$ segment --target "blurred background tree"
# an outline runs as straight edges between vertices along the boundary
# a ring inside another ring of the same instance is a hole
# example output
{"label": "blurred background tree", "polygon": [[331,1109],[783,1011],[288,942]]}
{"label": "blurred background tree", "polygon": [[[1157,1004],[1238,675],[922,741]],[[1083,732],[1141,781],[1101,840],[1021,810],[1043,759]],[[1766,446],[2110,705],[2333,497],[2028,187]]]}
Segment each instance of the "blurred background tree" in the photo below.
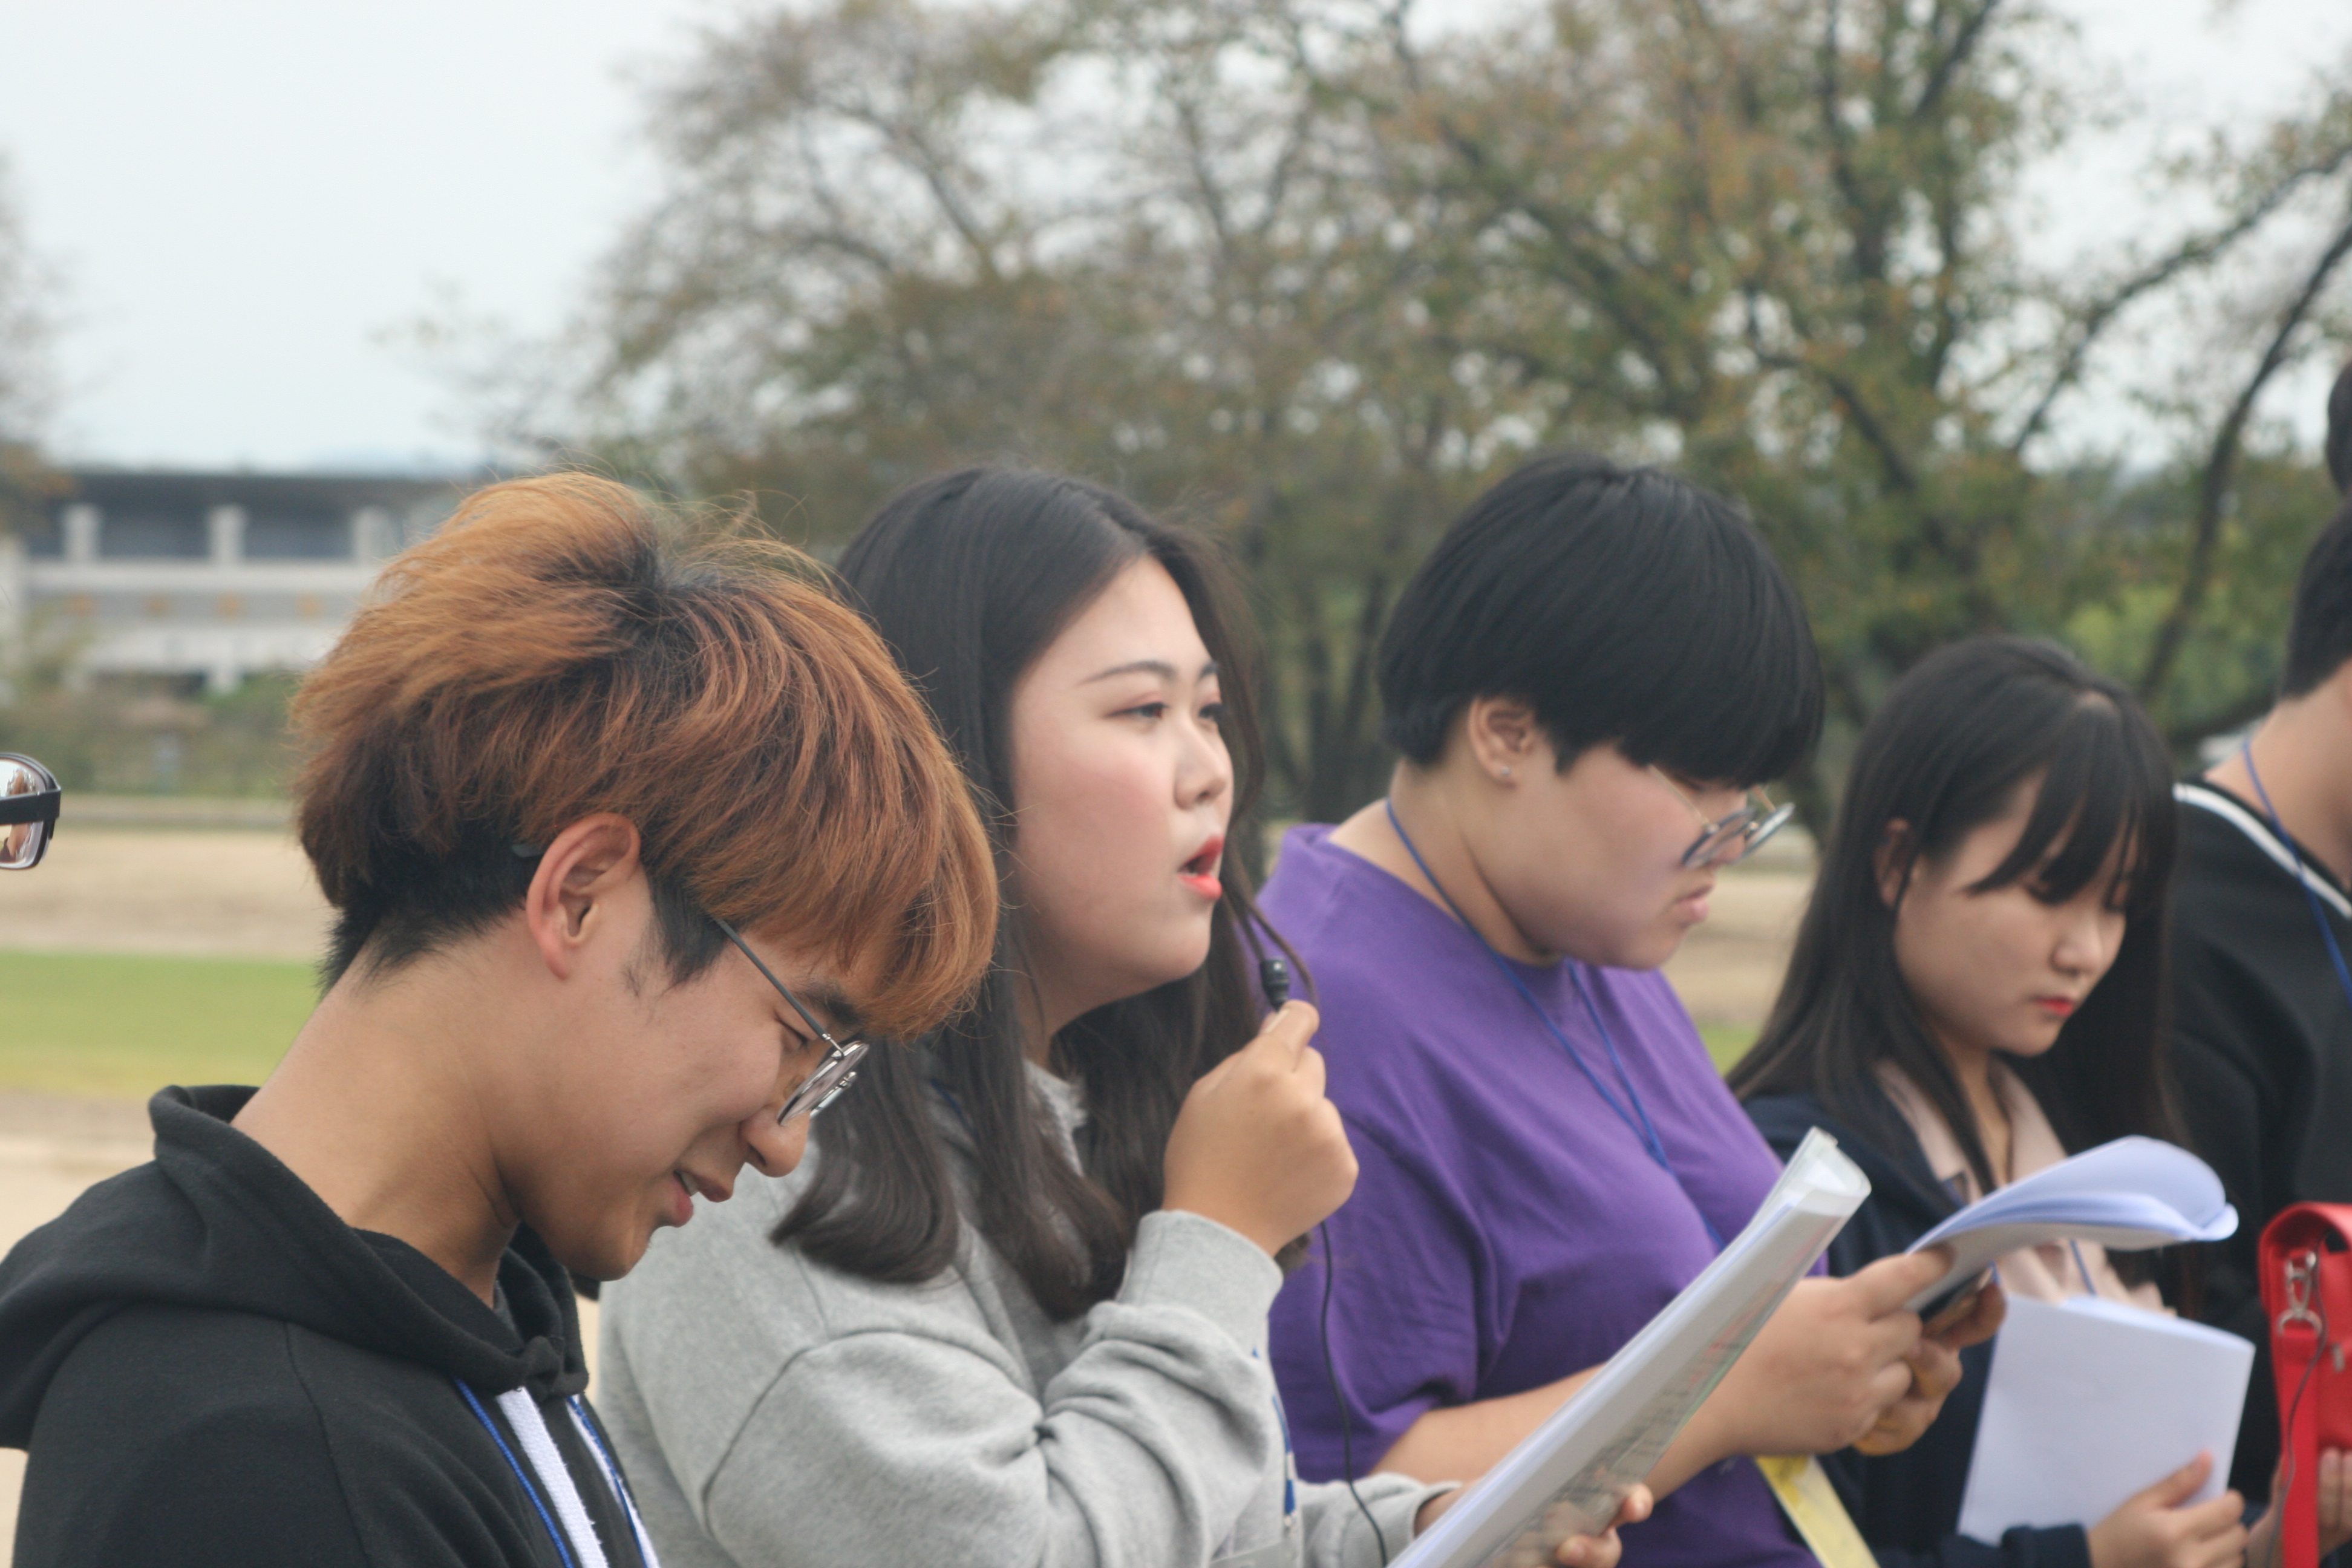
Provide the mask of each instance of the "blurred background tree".
{"label": "blurred background tree", "polygon": [[[824,546],[839,541],[894,487],[961,461],[1007,457],[1087,473],[1220,531],[1248,566],[1267,628],[1276,783],[1285,809],[1328,820],[1381,787],[1371,651],[1392,595],[1463,500],[1532,450],[1573,444],[1660,461],[1746,499],[1808,600],[1832,679],[1835,734],[1852,733],[1892,674],[1949,637],[1999,628],[2062,636],[2139,686],[2183,750],[2257,713],[2267,697],[2294,561],[2332,506],[2327,482],[2267,401],[2284,374],[2344,335],[2352,232],[2352,93],[2322,81],[2256,135],[2168,156],[2162,232],[2115,234],[2055,267],[2021,242],[2021,183],[2099,126],[2062,25],[2017,0],[1571,0],[1437,28],[1403,0],[1071,0],[1013,6],[839,0],[757,13],[710,30],[651,104],[667,193],[615,248],[562,370],[510,382],[499,428],[692,494],[751,492],[771,527]],[[2143,411],[2130,445],[2066,434],[2095,398]],[[1836,745],[1798,788],[1818,817]]]}
{"label": "blurred background tree", "polygon": [[53,347],[57,328],[58,283],[55,275],[30,245],[16,203],[8,157],[0,150],[0,532],[15,533],[24,517],[54,491],[58,478],[41,462],[39,438],[55,395]]}

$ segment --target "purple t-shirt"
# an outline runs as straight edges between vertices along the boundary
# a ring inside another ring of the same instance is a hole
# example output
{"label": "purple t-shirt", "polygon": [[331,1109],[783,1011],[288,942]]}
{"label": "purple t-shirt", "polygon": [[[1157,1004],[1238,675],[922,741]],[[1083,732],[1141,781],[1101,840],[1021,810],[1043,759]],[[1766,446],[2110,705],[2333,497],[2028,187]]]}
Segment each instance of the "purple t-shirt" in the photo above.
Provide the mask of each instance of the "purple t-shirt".
{"label": "purple t-shirt", "polygon": [[[1328,1222],[1335,1269],[1328,1319],[1330,1360],[1347,1401],[1355,1467],[1367,1472],[1423,1411],[1524,1392],[1604,1362],[1713,1259],[1706,1222],[1727,1241],[1743,1227],[1778,1175],[1780,1164],[1721,1081],[1670,984],[1660,974],[1573,964],[1513,967],[1621,1105],[1626,1097],[1574,985],[1580,973],[1674,1169],[1661,1169],[1638,1131],[1609,1107],[1467,929],[1389,873],[1328,842],[1328,826],[1293,829],[1260,905],[1312,971],[1330,1096],[1342,1111],[1362,1171],[1351,1199]],[[1736,1458],[1701,1472],[1623,1537],[1625,1568],[1813,1568],[1751,1461]],[[1272,1313],[1270,1346],[1302,1473],[1318,1480],[1340,1475],[1342,1443],[1318,1326],[1325,1275],[1319,1246],[1283,1289]]]}

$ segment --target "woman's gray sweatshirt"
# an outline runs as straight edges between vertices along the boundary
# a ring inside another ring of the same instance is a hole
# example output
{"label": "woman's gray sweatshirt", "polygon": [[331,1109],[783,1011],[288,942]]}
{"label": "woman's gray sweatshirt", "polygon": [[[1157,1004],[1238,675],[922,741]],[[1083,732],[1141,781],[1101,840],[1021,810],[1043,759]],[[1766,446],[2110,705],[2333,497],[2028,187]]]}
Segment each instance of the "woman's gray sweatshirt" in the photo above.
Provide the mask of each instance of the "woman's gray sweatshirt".
{"label": "woman's gray sweatshirt", "polygon": [[[1197,1215],[1161,1211],[1143,1218],[1120,1292],[1075,1321],[1055,1324],[969,1224],[958,1268],[920,1287],[878,1283],[835,1270],[767,1239],[814,1170],[814,1153],[795,1176],[772,1180],[746,1170],[730,1203],[698,1205],[689,1226],[659,1235],[637,1269],[604,1290],[597,1401],[666,1568],[832,1568],[866,1564],[953,1564],[955,1568],[1375,1567],[1384,1554],[1344,1485],[1297,1486],[1297,1518],[1286,1527],[1287,1448],[1265,1350],[1265,1315],[1282,1279],[1271,1258],[1239,1234]],[[1418,1508],[1445,1489],[1382,1474],[1357,1486],[1393,1554],[1409,1540]],[[1081,1116],[1069,1086],[1039,1072],[1032,1076],[1067,1132]]]}

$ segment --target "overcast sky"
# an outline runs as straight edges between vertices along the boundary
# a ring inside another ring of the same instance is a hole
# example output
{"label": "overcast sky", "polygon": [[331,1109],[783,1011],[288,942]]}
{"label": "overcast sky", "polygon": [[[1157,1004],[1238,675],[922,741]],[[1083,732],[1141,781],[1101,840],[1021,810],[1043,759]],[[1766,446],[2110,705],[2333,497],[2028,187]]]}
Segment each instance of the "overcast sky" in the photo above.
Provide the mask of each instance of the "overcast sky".
{"label": "overcast sky", "polygon": [[[639,102],[633,72],[690,48],[694,22],[728,13],[724,0],[0,0],[0,138],[33,238],[67,276],[73,325],[61,345],[66,386],[52,444],[69,459],[200,467],[341,468],[468,459],[474,448],[445,422],[451,397],[383,334],[431,308],[441,288],[527,331],[553,328],[611,236],[653,194],[655,171],[635,146]],[[2061,0],[2082,22],[2087,49],[2177,127],[2240,121],[2306,85],[2314,69],[2352,48],[2352,5],[2328,0]],[[2049,177],[2049,242],[2136,217],[2129,146]]]}

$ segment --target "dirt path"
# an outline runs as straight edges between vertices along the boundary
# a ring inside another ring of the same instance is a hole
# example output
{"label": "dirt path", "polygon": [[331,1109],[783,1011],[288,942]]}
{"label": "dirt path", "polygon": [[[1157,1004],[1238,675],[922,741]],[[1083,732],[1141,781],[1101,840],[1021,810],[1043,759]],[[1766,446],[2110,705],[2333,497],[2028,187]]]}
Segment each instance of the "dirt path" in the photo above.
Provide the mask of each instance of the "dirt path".
{"label": "dirt path", "polygon": [[38,869],[0,883],[0,948],[43,951],[121,952],[315,959],[322,948],[329,912],[297,845],[286,833],[248,829],[190,831],[75,827],[62,831]]}

